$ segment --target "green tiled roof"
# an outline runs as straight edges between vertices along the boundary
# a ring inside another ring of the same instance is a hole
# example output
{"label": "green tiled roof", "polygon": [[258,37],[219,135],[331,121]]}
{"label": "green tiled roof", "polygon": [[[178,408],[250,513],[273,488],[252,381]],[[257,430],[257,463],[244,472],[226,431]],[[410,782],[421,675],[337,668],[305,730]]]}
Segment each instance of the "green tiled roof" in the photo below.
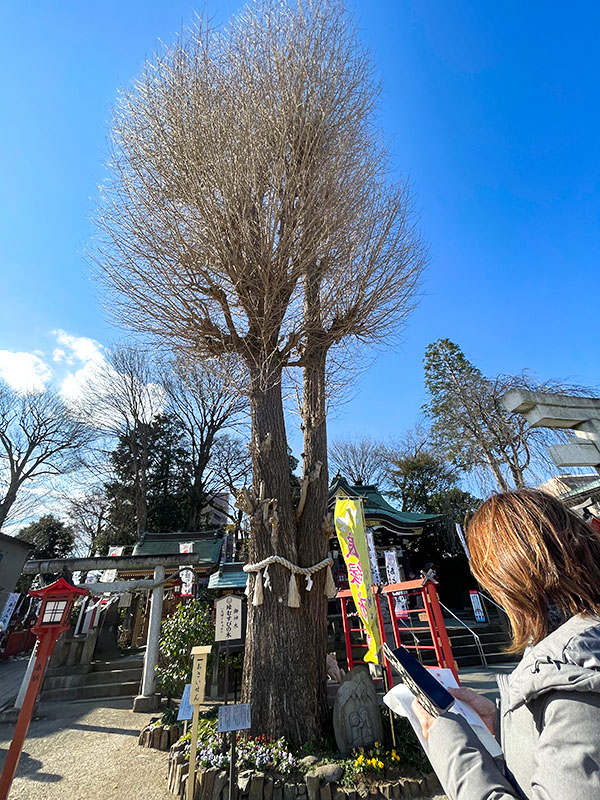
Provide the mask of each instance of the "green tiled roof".
{"label": "green tiled roof", "polygon": [[133,550],[133,555],[147,555],[180,554],[180,544],[193,542],[193,553],[198,555],[200,564],[209,565],[218,564],[223,540],[222,529],[215,529],[210,531],[192,532],[143,533],[142,537]]}
{"label": "green tiled roof", "polygon": [[393,532],[402,533],[409,535],[420,534],[428,522],[439,518],[439,515],[431,514],[419,514],[397,510],[383,498],[376,485],[350,485],[345,478],[338,475],[333,479],[329,489],[329,507],[333,508],[336,496],[357,497],[362,497],[364,501],[365,520],[369,526],[380,524]]}
{"label": "green tiled roof", "polygon": [[210,589],[245,589],[247,581],[247,573],[243,572],[243,562],[228,562],[221,565],[219,571],[210,576],[208,587]]}
{"label": "green tiled roof", "polygon": [[572,489],[561,495],[561,499],[567,499],[581,494],[585,494],[589,492],[593,492],[600,488],[600,478],[580,485]]}

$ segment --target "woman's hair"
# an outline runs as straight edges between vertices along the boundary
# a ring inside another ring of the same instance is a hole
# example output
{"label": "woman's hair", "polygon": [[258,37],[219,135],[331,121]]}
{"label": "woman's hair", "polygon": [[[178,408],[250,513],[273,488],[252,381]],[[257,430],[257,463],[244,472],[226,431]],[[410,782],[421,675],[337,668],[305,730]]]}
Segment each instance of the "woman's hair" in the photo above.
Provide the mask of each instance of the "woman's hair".
{"label": "woman's hair", "polygon": [[510,619],[513,637],[510,652],[521,652],[527,645],[541,641],[549,632],[549,611],[556,610],[565,620],[574,614],[584,612],[600,615],[600,534],[557,499],[538,490],[523,489],[491,496],[475,513],[468,527],[468,545],[470,550],[472,572],[481,584],[506,611]]}

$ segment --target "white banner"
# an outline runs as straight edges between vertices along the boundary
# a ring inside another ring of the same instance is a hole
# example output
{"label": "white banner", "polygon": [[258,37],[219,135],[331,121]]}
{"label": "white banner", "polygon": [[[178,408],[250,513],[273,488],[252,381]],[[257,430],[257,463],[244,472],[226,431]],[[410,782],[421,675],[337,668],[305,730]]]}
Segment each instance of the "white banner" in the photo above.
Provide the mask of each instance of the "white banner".
{"label": "white banner", "polygon": [[0,616],[0,632],[6,631],[18,601],[21,593],[15,592],[14,593],[10,593]]}
{"label": "white banner", "polygon": [[455,523],[456,530],[466,555],[469,560],[471,559],[470,554],[466,540],[461,526],[459,523]]}
{"label": "white banner", "polygon": [[[396,550],[385,550],[385,556],[387,580],[389,584],[397,583],[401,581],[401,577],[398,562]],[[399,591],[394,593],[395,603],[395,612],[397,617],[408,618],[407,607],[407,597],[405,592]]]}
{"label": "white banner", "polygon": [[382,584],[378,563],[374,542],[373,533],[367,529],[366,536],[368,546],[369,558],[371,568],[373,583],[378,586]]}
{"label": "white banner", "polygon": [[185,543],[180,543],[179,546],[179,552],[182,554],[193,553],[193,542],[187,542]]}
{"label": "white banner", "polygon": [[[104,570],[104,571],[100,580],[101,582],[110,583],[114,582],[117,577],[117,570],[115,569]],[[110,557],[114,557],[121,556],[124,550],[124,546],[112,546],[109,548],[108,555]]]}
{"label": "white banner", "polygon": [[182,582],[181,589],[181,597],[189,597],[193,595],[193,587],[196,577],[193,567],[184,567],[180,569],[179,576]]}
{"label": "white banner", "polygon": [[486,616],[482,605],[481,600],[479,593],[475,590],[471,590],[469,592],[476,622],[486,623]]}

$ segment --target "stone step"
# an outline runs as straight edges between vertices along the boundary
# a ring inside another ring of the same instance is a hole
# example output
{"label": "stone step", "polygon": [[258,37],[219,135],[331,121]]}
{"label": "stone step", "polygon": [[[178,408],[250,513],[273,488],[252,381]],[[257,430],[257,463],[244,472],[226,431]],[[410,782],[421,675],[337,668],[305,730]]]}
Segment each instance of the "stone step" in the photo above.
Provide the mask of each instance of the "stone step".
{"label": "stone step", "polygon": [[42,695],[49,691],[76,688],[85,684],[89,673],[75,673],[71,675],[67,674],[59,675],[47,676],[44,681]]}
{"label": "stone step", "polygon": [[[489,666],[498,663],[504,663],[517,662],[521,659],[519,657],[505,652],[497,652],[495,653],[486,653],[486,660]],[[459,659],[456,659],[459,667],[463,667],[481,665],[482,663],[480,656],[478,655],[463,656]]]}
{"label": "stone step", "polygon": [[[487,642],[504,642],[508,643],[511,640],[509,635],[501,632],[493,633],[486,633],[480,634],[476,632],[483,645]],[[453,647],[459,647],[474,641],[475,640],[473,635],[467,632],[463,635],[449,637]]]}
{"label": "stone step", "polygon": [[[455,660],[460,661],[461,658],[479,654],[479,650],[474,643],[469,645],[465,645],[460,647],[453,647],[452,650]],[[487,643],[482,645],[483,652],[487,655],[489,653],[491,654],[501,652],[506,649],[507,643],[503,642],[493,642],[491,643]]]}
{"label": "stone step", "polygon": [[84,685],[94,685],[114,683],[120,683],[136,681],[140,681],[142,675],[143,669],[142,665],[129,668],[122,668],[88,673],[85,677]]}
{"label": "stone step", "polygon": [[92,667],[93,671],[97,672],[112,671],[118,669],[143,668],[143,656],[136,654],[136,655],[105,661],[96,661],[92,663]]}
{"label": "stone step", "polygon": [[56,702],[113,697],[133,697],[137,695],[139,690],[139,681],[132,681],[119,684],[113,683],[57,689],[42,692],[40,699],[43,702]]}

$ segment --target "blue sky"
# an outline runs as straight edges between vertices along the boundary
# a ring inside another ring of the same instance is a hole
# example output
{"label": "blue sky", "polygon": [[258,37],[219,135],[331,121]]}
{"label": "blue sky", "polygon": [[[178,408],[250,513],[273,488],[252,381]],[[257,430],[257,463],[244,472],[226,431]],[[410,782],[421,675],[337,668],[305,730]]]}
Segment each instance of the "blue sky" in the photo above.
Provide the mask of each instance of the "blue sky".
{"label": "blue sky", "polygon": [[[454,339],[486,374],[530,369],[539,376],[598,386],[599,115],[598,96],[600,7],[593,3],[521,2],[486,3],[464,0],[358,0],[352,5],[365,41],[369,44],[384,84],[380,116],[399,173],[410,175],[431,255],[422,301],[407,326],[402,346],[377,356],[370,369],[359,378],[354,397],[330,421],[331,434],[369,433],[376,437],[396,436],[413,423],[424,399],[421,357],[428,343],[443,336]],[[170,42],[196,10],[222,21],[242,4],[210,0],[203,5],[171,0],[38,3],[3,3],[0,12],[3,125],[0,129],[0,243],[4,300],[0,323],[0,371],[18,382],[18,371],[36,370],[42,380],[71,378],[95,357],[92,339],[104,345],[123,335],[108,323],[82,255],[93,229],[89,220],[103,171],[108,114],[119,86],[132,80],[160,40]]]}

